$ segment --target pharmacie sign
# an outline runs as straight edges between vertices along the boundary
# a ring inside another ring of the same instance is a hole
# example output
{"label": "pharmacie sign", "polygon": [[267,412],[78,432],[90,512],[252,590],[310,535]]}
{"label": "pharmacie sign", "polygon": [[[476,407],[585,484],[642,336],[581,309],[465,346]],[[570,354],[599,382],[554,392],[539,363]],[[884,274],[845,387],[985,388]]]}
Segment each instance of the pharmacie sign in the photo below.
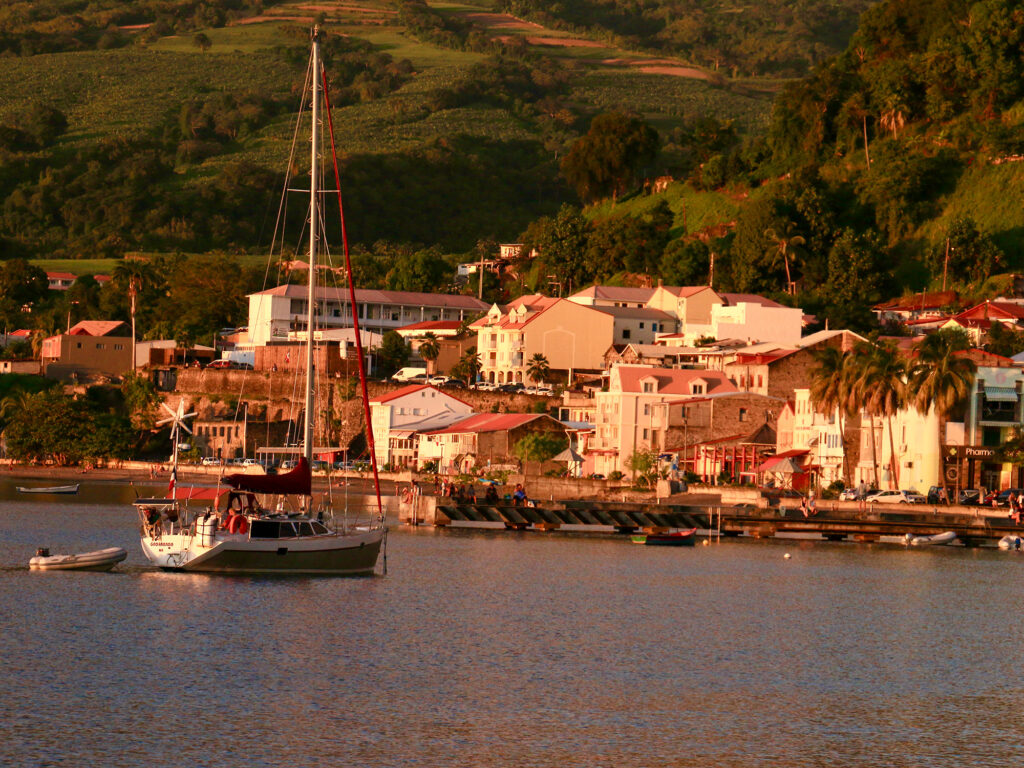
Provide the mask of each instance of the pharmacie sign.
{"label": "pharmacie sign", "polygon": [[977,446],[945,446],[944,452],[945,456],[948,460],[979,459],[990,459],[995,457],[996,453],[996,449],[991,447]]}

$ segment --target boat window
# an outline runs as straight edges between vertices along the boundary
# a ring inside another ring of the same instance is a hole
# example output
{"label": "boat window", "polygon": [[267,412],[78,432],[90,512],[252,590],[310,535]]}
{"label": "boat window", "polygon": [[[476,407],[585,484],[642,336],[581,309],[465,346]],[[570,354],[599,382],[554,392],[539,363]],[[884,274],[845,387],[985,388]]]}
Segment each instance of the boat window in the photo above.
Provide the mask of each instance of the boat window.
{"label": "boat window", "polygon": [[322,535],[329,533],[329,530],[322,524],[318,522],[312,522],[311,525],[315,534]]}
{"label": "boat window", "polygon": [[313,527],[311,523],[307,522],[303,522],[299,524],[299,530],[300,536],[310,536],[315,535]]}
{"label": "boat window", "polygon": [[278,538],[278,524],[270,521],[262,520],[254,520],[251,525],[250,532],[250,538],[259,538],[274,539]]}
{"label": "boat window", "polygon": [[291,522],[280,523],[280,532],[279,537],[282,538],[294,537],[296,534],[293,526]]}

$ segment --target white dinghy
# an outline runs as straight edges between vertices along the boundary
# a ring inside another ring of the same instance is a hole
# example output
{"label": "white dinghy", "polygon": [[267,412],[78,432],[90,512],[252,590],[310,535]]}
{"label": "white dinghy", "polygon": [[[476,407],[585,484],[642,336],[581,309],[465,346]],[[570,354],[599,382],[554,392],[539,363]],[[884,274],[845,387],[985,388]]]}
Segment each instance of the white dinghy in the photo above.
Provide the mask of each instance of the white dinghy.
{"label": "white dinghy", "polygon": [[998,549],[1009,551],[1020,551],[1024,550],[1024,540],[1021,536],[1015,535],[1006,535],[999,540],[998,545]]}
{"label": "white dinghy", "polygon": [[31,570],[76,570],[109,571],[118,563],[126,559],[128,553],[124,549],[115,547],[80,554],[50,555],[48,549],[42,548],[37,551],[37,555],[29,560],[29,566]]}
{"label": "white dinghy", "polygon": [[924,536],[915,536],[908,533],[905,538],[906,543],[911,546],[942,545],[957,543],[957,537],[955,532],[951,531],[947,531],[939,534]]}

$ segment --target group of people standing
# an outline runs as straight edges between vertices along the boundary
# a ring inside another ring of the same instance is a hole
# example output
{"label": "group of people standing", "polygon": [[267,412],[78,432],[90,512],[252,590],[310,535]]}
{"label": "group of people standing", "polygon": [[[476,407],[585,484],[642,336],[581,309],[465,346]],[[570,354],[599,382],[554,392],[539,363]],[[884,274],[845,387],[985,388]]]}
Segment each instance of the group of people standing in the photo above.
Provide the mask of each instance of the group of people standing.
{"label": "group of people standing", "polygon": [[[495,504],[500,503],[501,499],[496,486],[493,482],[488,483],[482,497],[478,496],[477,489],[473,483],[454,483],[435,474],[434,479],[434,493],[443,498],[450,498],[459,503],[481,503]],[[517,506],[525,505],[528,501],[525,490],[522,484],[517,484],[511,496],[512,503]]]}

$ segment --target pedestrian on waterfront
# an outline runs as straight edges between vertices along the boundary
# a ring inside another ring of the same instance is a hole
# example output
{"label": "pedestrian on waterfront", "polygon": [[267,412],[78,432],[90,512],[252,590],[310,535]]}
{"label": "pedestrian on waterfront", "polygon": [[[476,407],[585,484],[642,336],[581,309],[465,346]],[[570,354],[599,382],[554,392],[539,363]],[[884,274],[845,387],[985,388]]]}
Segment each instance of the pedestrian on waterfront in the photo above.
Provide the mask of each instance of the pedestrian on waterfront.
{"label": "pedestrian on waterfront", "polygon": [[435,473],[433,477],[434,487],[434,491],[435,495],[439,495],[441,488],[441,481],[439,475]]}
{"label": "pedestrian on waterfront", "polygon": [[1008,500],[1008,504],[1010,511],[1009,518],[1018,525],[1021,521],[1022,501],[1021,496],[1011,491]]}
{"label": "pedestrian on waterfront", "polygon": [[484,497],[485,502],[492,504],[495,504],[499,502],[499,496],[495,484],[489,484]]}
{"label": "pedestrian on waterfront", "polygon": [[525,504],[527,497],[525,490],[522,484],[517,483],[513,495],[513,506],[522,506]]}
{"label": "pedestrian on waterfront", "polygon": [[806,516],[816,516],[817,512],[817,506],[813,491],[808,496]]}
{"label": "pedestrian on waterfront", "polygon": [[470,484],[468,487],[466,500],[472,504],[477,504],[477,493],[474,485]]}
{"label": "pedestrian on waterfront", "polygon": [[466,497],[465,484],[462,484],[458,486],[456,493],[456,499],[460,502],[464,502]]}

